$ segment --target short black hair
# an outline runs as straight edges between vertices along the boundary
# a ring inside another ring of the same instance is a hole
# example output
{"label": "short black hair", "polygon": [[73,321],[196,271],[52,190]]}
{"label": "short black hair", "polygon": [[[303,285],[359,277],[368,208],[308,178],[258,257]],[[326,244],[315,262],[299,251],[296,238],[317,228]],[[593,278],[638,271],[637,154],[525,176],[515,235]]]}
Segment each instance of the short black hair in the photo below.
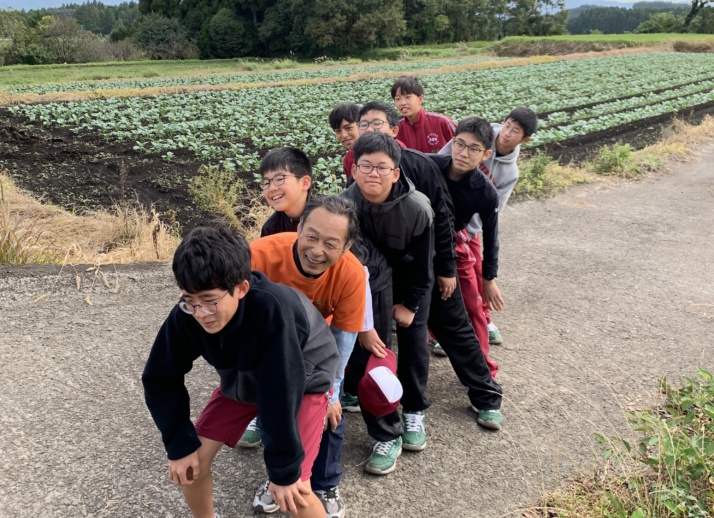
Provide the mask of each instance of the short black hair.
{"label": "short black hair", "polygon": [[470,116],[463,119],[459,122],[455,130],[455,137],[462,133],[470,133],[483,145],[485,150],[488,150],[492,148],[494,140],[494,132],[492,127],[489,122],[482,118],[474,116]]}
{"label": "short black hair", "polygon": [[328,117],[330,126],[334,130],[339,129],[344,119],[350,123],[356,123],[359,119],[360,105],[353,103],[342,103],[333,108]]}
{"label": "short black hair", "polygon": [[391,90],[391,96],[394,100],[399,91],[403,95],[413,94],[419,96],[423,96],[424,92],[423,85],[417,76],[401,76],[393,83]]}
{"label": "short black hair", "polygon": [[384,133],[378,132],[371,132],[363,135],[356,141],[353,148],[354,156],[354,163],[356,164],[362,155],[383,152],[389,156],[394,161],[395,167],[399,167],[402,152],[399,145],[394,138]]}
{"label": "short black hair", "polygon": [[384,113],[391,127],[398,126],[400,120],[400,116],[393,105],[380,101],[371,101],[367,103],[359,110],[358,119],[359,121],[368,111],[378,111]]}
{"label": "short black hair", "polygon": [[517,107],[511,111],[505,120],[511,119],[512,120],[520,125],[524,132],[524,137],[530,137],[537,129],[538,123],[538,119],[534,111],[527,107]]}
{"label": "short black hair", "polygon": [[199,227],[192,230],[182,241],[177,248],[173,258],[172,269],[179,288],[189,293],[197,293],[201,291],[216,289],[222,289],[227,291],[232,295],[236,285],[250,278],[251,269],[251,257],[249,245],[242,235],[226,226],[222,225],[216,228],[210,227]]}
{"label": "short black hair", "polygon": [[296,148],[288,147],[281,147],[269,151],[261,161],[259,169],[259,175],[264,176],[267,172],[284,169],[299,178],[306,176],[312,178],[312,167],[308,156],[302,151]]}
{"label": "short black hair", "polygon": [[356,204],[351,200],[341,195],[332,195],[330,196],[319,196],[311,198],[306,205],[300,219],[301,228],[310,214],[317,208],[323,208],[328,212],[335,215],[348,217],[348,229],[346,239],[346,247],[355,241],[359,235],[359,223]]}

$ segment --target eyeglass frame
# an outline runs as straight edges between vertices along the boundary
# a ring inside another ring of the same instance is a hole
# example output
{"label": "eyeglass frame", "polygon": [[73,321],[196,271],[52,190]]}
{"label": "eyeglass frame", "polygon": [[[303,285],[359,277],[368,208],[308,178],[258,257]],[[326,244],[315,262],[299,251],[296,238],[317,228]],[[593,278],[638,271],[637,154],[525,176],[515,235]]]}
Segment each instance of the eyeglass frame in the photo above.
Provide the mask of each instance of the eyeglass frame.
{"label": "eyeglass frame", "polygon": [[270,189],[271,184],[275,184],[276,187],[283,185],[286,177],[290,176],[298,178],[298,176],[294,174],[286,173],[281,173],[269,179],[264,179],[259,183],[263,191]]}
{"label": "eyeglass frame", "polygon": [[474,156],[484,152],[485,149],[478,147],[474,151],[474,146],[467,145],[463,140],[454,138],[452,142],[452,146],[455,150],[460,151],[467,149],[470,156]]}
{"label": "eyeglass frame", "polygon": [[[379,165],[363,164],[355,164],[356,170],[360,173],[366,176],[370,174],[376,170],[379,176],[388,176],[392,172],[398,168],[392,166],[387,172],[383,173],[380,172],[379,168],[386,168],[389,166]],[[363,167],[368,167],[371,169],[367,172],[364,172],[361,168]]]}
{"label": "eyeglass frame", "polygon": [[[375,119],[371,121],[359,121],[357,124],[358,129],[365,130],[371,127],[377,130],[386,124],[391,128],[392,126],[389,122],[381,119]],[[376,126],[375,123],[380,123]]]}
{"label": "eyeglass frame", "polygon": [[[179,308],[185,313],[191,315],[195,315],[199,308],[204,314],[208,315],[212,315],[217,313],[217,309],[218,303],[230,293],[227,290],[220,298],[213,302],[209,302],[207,301],[200,304],[194,304],[188,303],[185,299],[181,298],[178,303]],[[212,312],[203,306],[205,305],[210,305],[214,306],[214,310]],[[194,311],[189,311],[188,306],[192,307]]]}

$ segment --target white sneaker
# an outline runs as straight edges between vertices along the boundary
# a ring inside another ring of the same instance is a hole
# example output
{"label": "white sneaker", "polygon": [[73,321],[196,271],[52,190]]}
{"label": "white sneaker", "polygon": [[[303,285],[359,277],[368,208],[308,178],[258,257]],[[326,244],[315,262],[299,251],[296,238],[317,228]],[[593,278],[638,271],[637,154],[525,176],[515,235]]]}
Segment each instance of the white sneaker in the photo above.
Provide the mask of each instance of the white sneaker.
{"label": "white sneaker", "polygon": [[279,506],[275,501],[269,491],[269,479],[264,484],[259,487],[254,497],[253,504],[253,509],[256,514],[262,513],[263,514],[271,514],[279,510]]}

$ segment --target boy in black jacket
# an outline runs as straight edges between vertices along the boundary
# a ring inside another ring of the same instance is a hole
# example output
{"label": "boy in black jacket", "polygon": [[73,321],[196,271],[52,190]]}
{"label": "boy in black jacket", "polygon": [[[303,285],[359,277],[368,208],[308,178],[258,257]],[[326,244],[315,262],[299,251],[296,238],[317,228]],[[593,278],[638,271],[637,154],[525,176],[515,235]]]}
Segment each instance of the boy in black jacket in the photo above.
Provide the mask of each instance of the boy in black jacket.
{"label": "boy in black jacket", "polygon": [[479,285],[481,280],[477,278],[474,266],[477,260],[467,243],[473,236],[467,232],[467,226],[475,215],[479,216],[483,230],[483,273],[490,279],[497,277],[499,244],[498,237],[498,211],[499,203],[498,194],[494,185],[479,169],[481,162],[489,158],[494,138],[492,127],[486,120],[476,117],[468,117],[459,122],[449,155],[429,155],[439,168],[446,182],[454,207],[454,218],[457,235],[457,272],[465,305],[493,378],[497,375],[498,364],[489,357],[488,326]]}
{"label": "boy in black jacket", "polygon": [[[339,359],[334,339],[323,317],[306,297],[293,289],[270,281],[262,274],[250,271],[250,252],[246,240],[226,229],[196,228],[181,242],[174,256],[173,271],[183,296],[163,324],[154,343],[142,377],[147,405],[160,431],[169,459],[169,477],[174,484],[181,485],[188,504],[195,518],[214,518],[211,466],[216,455],[224,444],[234,447],[249,421],[258,413],[261,417],[266,438],[264,456],[272,494],[282,510],[296,517],[325,517],[324,507],[309,487],[310,473],[320,440],[329,397]],[[190,422],[189,396],[183,378],[200,355],[215,368],[221,381],[195,425]]]}
{"label": "boy in black jacket", "polygon": [[[479,340],[470,321],[456,277],[456,263],[454,221],[455,210],[446,181],[436,164],[428,155],[412,149],[401,149],[399,172],[411,181],[416,189],[427,197],[433,207],[435,240],[434,272],[436,280],[431,296],[428,327],[448,357],[461,383],[467,387],[472,408],[478,413],[478,423],[490,429],[501,429],[502,417],[500,412],[501,388],[493,379]],[[383,133],[396,142],[398,137],[397,114],[392,106],[379,102],[371,102],[364,105],[360,113],[360,140],[372,132]],[[412,449],[422,449],[427,442],[422,417],[417,426],[408,426],[403,440]],[[415,350],[428,370],[428,352],[424,348]],[[421,406],[425,409],[429,406],[428,400],[422,396]]]}

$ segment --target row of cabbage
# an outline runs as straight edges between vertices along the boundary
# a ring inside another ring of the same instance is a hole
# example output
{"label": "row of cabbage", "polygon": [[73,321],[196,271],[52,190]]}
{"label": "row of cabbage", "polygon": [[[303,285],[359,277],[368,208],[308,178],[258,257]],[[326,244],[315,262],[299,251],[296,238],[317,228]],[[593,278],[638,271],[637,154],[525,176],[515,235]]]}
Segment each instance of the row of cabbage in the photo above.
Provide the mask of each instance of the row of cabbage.
{"label": "row of cabbage", "polygon": [[417,73],[422,70],[433,69],[445,66],[460,66],[486,61],[501,61],[509,58],[481,57],[470,57],[422,61],[414,61],[398,63],[363,65],[350,65],[316,68],[306,68],[260,72],[244,72],[161,78],[83,81],[35,85],[8,86],[0,88],[9,92],[19,94],[30,93],[42,95],[48,93],[81,91],[141,89],[169,87],[210,86],[251,83],[250,84],[278,83],[288,81],[346,77],[357,74],[376,74],[384,72],[407,73]]}
{"label": "row of cabbage", "polygon": [[[319,156],[317,171],[325,183],[335,183],[339,177],[341,151],[327,123],[327,113],[339,102],[352,101],[359,103],[375,100],[389,101],[390,80],[367,81],[226,91],[199,92],[150,98],[129,98],[19,106],[11,110],[47,125],[66,126],[78,133],[99,132],[108,140],[135,141],[135,149],[150,153],[160,153],[168,160],[174,159],[178,149],[186,149],[205,161],[248,171],[256,170],[260,155],[267,149],[285,145],[300,147],[311,156]],[[714,101],[714,55],[680,53],[604,58],[426,76],[427,108],[450,115],[456,120],[467,115],[477,114],[493,121],[502,119],[515,105],[528,105],[541,115],[541,125],[533,140],[533,145],[564,140],[689,107]]]}

